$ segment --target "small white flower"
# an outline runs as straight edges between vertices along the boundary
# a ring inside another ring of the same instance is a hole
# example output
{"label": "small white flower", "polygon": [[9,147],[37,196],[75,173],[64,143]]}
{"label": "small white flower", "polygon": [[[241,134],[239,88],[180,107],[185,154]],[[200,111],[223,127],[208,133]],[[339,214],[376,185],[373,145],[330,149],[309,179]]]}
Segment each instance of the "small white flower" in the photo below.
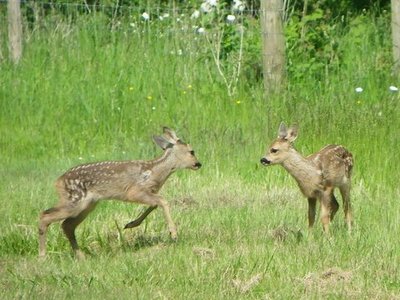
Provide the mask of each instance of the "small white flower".
{"label": "small white flower", "polygon": [[153,105],[152,110],[156,110],[156,107],[154,106]]}
{"label": "small white flower", "polygon": [[165,13],[161,16],[164,18],[169,18],[170,14],[169,16],[169,13]]}
{"label": "small white flower", "polygon": [[206,0],[206,4],[207,3],[211,6],[217,6],[218,2],[218,0]]}
{"label": "small white flower", "polygon": [[141,16],[145,21],[149,20],[150,19],[150,15],[146,12],[143,12]]}
{"label": "small white flower", "polygon": [[359,93],[363,92],[363,88],[361,87],[357,87],[356,89],[355,87],[355,92]]}
{"label": "small white flower", "polygon": [[199,18],[200,14],[200,11],[199,10],[195,10],[192,14],[190,18],[192,19],[196,19]]}
{"label": "small white flower", "polygon": [[78,157],[78,160],[83,160],[83,157]]}
{"label": "small white flower", "polygon": [[178,48],[177,55],[181,56],[183,53],[183,52],[180,48],[179,50]]}
{"label": "small white flower", "polygon": [[133,23],[128,24],[131,26],[129,27],[136,27],[136,25],[137,24]]}
{"label": "small white flower", "polygon": [[164,18],[163,16],[162,16],[160,16],[158,17],[161,22]]}
{"label": "small white flower", "polygon": [[210,12],[212,8],[211,7],[207,2],[203,2],[200,7],[200,10],[204,13],[208,13]]}
{"label": "small white flower", "polygon": [[384,114],[380,111],[378,113],[379,118],[380,117]]}
{"label": "small white flower", "polygon": [[197,33],[202,34],[206,33],[205,32],[205,29],[202,27],[201,27],[197,29]]}
{"label": "small white flower", "polygon": [[229,23],[233,23],[235,21],[236,17],[233,15],[229,15],[227,16],[227,20]]}
{"label": "small white flower", "polygon": [[241,1],[239,0],[234,0],[233,2],[232,9],[235,11],[243,12],[245,8],[245,4]]}
{"label": "small white flower", "polygon": [[399,89],[395,86],[391,86],[390,85],[389,90],[393,92],[397,92]]}

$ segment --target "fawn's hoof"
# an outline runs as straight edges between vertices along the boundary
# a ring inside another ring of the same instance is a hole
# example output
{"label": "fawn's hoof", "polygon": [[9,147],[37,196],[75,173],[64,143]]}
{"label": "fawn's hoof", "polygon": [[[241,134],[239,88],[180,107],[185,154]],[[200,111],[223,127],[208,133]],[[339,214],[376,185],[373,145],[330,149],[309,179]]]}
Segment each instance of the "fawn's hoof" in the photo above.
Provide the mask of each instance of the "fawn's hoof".
{"label": "fawn's hoof", "polygon": [[170,232],[170,237],[175,243],[178,239],[178,237],[176,232]]}
{"label": "fawn's hoof", "polygon": [[78,261],[82,261],[85,260],[85,256],[83,252],[79,250],[78,249],[75,253],[75,256]]}
{"label": "fawn's hoof", "polygon": [[124,228],[125,229],[136,227],[140,225],[142,223],[136,220],[133,221],[132,221],[126,224]]}

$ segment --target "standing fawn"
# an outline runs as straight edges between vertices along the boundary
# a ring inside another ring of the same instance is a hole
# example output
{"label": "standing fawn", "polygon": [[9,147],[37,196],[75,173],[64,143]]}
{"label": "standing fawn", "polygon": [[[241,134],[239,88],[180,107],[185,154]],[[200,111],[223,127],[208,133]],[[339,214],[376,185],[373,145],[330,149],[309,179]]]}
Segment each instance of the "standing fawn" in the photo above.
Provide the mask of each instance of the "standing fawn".
{"label": "standing fawn", "polygon": [[353,165],[353,161],[352,154],[342,146],[338,145],[327,145],[319,151],[309,156],[304,157],[294,149],[293,142],[297,138],[298,128],[293,126],[287,129],[284,123],[281,123],[278,131],[278,135],[277,139],[273,141],[266,154],[260,161],[264,165],[269,165],[280,164],[293,176],[304,196],[308,198],[308,219],[310,228],[315,224],[316,204],[317,198],[320,202],[321,208],[321,219],[324,231],[328,233],[330,223],[338,209],[339,205],[333,193],[336,186],[340,190],[343,200],[345,219],[350,232],[352,224],[352,216],[350,198],[351,172]]}
{"label": "standing fawn", "polygon": [[201,164],[197,159],[190,145],[183,143],[171,129],[164,127],[163,135],[152,137],[156,144],[165,151],[162,156],[153,160],[145,161],[109,161],[80,165],[73,168],[57,179],[55,184],[59,197],[58,205],[42,212],[40,216],[39,229],[39,256],[43,257],[46,253],[46,234],[48,227],[51,223],[63,220],[62,227],[77,258],[85,258],[80,250],[75,237],[75,229],[95,207],[99,200],[106,199],[113,199],[144,204],[151,206],[135,220],[127,224],[124,228],[130,228],[139,226],[149,213],[159,206],[163,209],[164,214],[169,230],[172,239],[177,239],[176,227],[171,217],[168,203],[157,193],[171,174],[178,169],[191,169],[196,170],[200,168]]}

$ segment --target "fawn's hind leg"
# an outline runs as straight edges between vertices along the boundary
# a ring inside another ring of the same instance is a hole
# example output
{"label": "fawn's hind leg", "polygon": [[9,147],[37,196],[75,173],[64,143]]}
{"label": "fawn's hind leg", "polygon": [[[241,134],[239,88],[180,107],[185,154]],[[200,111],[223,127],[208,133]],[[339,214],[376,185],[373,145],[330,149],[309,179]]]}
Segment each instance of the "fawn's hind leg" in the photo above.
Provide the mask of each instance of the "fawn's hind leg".
{"label": "fawn's hind leg", "polygon": [[330,215],[330,221],[332,221],[335,215],[339,208],[339,204],[334,195],[332,191],[331,197],[330,208],[331,212]]}
{"label": "fawn's hind leg", "polygon": [[84,259],[84,255],[79,248],[76,238],[75,234],[75,230],[76,228],[87,216],[95,207],[97,203],[94,203],[89,205],[75,217],[70,217],[64,220],[63,224],[62,222],[62,227],[64,232],[68,239],[76,257],[76,258],[80,259]]}
{"label": "fawn's hind leg", "polygon": [[343,199],[343,203],[345,218],[348,228],[349,231],[351,231],[352,226],[353,222],[352,209],[350,199],[350,185],[340,186],[340,191]]}
{"label": "fawn's hind leg", "polygon": [[317,199],[315,198],[308,198],[308,216],[309,228],[312,228],[314,224],[315,220],[316,210],[316,203]]}
{"label": "fawn's hind leg", "polygon": [[59,221],[63,220],[71,216],[72,212],[65,206],[57,206],[59,207],[54,207],[46,210],[41,213],[39,223],[39,256],[43,258],[46,254],[46,237],[49,224]]}

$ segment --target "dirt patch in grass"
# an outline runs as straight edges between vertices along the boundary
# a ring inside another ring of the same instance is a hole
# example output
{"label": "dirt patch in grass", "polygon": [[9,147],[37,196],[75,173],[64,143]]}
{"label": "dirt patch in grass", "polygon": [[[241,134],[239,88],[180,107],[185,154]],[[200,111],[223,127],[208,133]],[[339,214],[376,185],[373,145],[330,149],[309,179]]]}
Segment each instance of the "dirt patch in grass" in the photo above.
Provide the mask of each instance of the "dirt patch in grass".
{"label": "dirt patch in grass", "polygon": [[[328,269],[321,272],[316,272],[308,274],[299,280],[304,284],[306,293],[318,291],[319,294],[325,294],[325,295],[339,292],[342,294],[350,295],[355,293],[351,286],[351,280],[353,276],[353,272],[351,271],[343,270],[337,267],[333,267]],[[341,286],[341,289],[336,287]]]}
{"label": "dirt patch in grass", "polygon": [[193,253],[195,253],[195,254],[203,259],[214,259],[216,255],[215,251],[213,249],[201,247],[193,247]]}
{"label": "dirt patch in grass", "polygon": [[240,293],[244,294],[248,292],[252,289],[257,285],[259,284],[263,277],[264,276],[260,273],[257,274],[246,280],[242,280],[237,278],[232,281],[232,282],[234,286]]}
{"label": "dirt patch in grass", "polygon": [[286,225],[279,225],[279,226],[271,230],[270,231],[270,236],[273,240],[277,242],[294,241],[299,242],[302,240],[303,236],[301,230],[297,228],[293,228]]}

